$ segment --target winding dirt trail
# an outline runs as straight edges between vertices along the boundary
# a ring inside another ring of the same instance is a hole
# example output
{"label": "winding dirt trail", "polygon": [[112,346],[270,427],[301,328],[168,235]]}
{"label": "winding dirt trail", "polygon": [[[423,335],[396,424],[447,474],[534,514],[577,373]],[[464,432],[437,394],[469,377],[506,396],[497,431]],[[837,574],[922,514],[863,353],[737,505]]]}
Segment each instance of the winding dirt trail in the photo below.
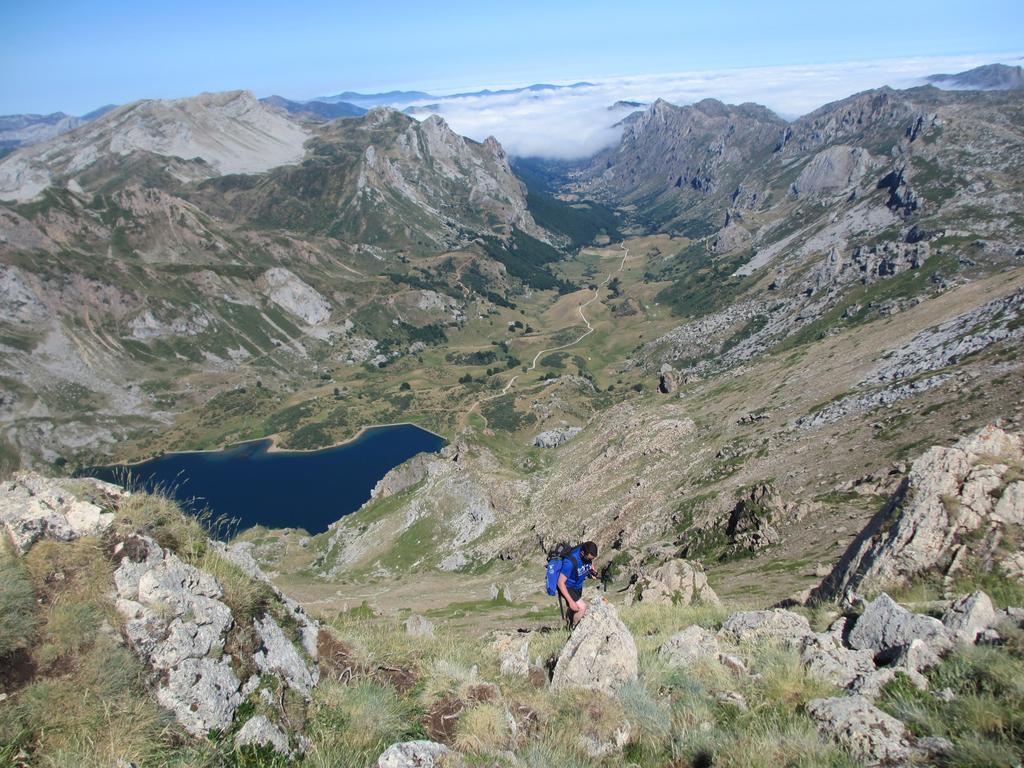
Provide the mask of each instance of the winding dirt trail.
{"label": "winding dirt trail", "polygon": [[[565,344],[540,350],[534,357],[525,373],[532,372],[536,367],[541,357],[549,353],[574,347],[593,332],[594,328],[583,310],[592,303],[599,298],[601,290],[611,281],[612,277],[622,272],[629,254],[629,248],[621,246],[624,252],[618,269],[613,272],[609,272],[604,279],[593,292],[593,296],[580,304],[577,309],[582,320],[586,326],[587,330],[574,340]],[[477,400],[464,412],[460,420],[464,427],[472,413],[477,412],[481,404],[505,395],[514,384],[521,374],[517,374],[511,378],[500,392]],[[486,426],[486,419],[481,412],[480,416],[484,419]]]}
{"label": "winding dirt trail", "polygon": [[[526,372],[532,372],[536,367],[540,358],[545,354],[570,348],[576,345],[593,332],[594,328],[584,313],[584,309],[599,298],[600,290],[608,284],[613,276],[622,272],[629,254],[629,249],[622,245],[624,253],[618,269],[607,274],[604,280],[593,292],[593,296],[578,306],[578,313],[588,329],[572,342],[552,348],[542,349],[536,354]],[[519,376],[518,374],[510,379],[500,394],[504,396]]]}

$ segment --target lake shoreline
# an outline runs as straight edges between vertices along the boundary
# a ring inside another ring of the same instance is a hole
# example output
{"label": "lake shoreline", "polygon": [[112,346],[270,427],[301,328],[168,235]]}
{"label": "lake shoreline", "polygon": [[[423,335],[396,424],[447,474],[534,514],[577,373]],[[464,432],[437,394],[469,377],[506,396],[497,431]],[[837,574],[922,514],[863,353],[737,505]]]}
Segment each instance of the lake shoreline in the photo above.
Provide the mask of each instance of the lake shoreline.
{"label": "lake shoreline", "polygon": [[170,452],[145,462],[91,467],[79,474],[151,492],[162,492],[191,509],[198,503],[216,518],[237,520],[237,532],[259,525],[272,529],[301,528],[312,536],[329,529],[337,520],[358,510],[371,496],[374,485],[392,469],[419,454],[440,452],[448,442],[443,436],[408,422],[390,425],[364,425],[356,434],[333,446],[312,450],[272,449],[272,438],[262,438],[235,443],[226,449]]}
{"label": "lake shoreline", "polygon": [[433,435],[448,443],[448,438],[430,429],[409,421],[382,423],[361,425],[357,431],[350,437],[332,444],[311,449],[289,448],[279,447],[278,442],[281,437],[280,433],[235,442],[217,448],[168,451],[132,461],[122,461],[99,466],[120,466],[129,467],[141,465],[156,459],[168,456],[216,453],[225,451],[232,448],[258,442],[269,441],[268,454],[281,454],[296,453],[309,454],[333,449],[356,442],[360,438],[370,429],[400,426],[411,426]]}

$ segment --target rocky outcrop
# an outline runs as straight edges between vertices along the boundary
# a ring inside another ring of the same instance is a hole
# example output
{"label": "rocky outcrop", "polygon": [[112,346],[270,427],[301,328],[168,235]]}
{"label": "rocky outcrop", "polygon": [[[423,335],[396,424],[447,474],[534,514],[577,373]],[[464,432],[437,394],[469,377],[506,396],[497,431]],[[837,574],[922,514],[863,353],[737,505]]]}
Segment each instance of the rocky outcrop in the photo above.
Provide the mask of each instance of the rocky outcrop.
{"label": "rocky outcrop", "polygon": [[499,634],[491,646],[498,655],[500,666],[501,675],[526,677],[530,674],[529,653],[529,647],[530,633],[511,633],[505,632]]}
{"label": "rocky outcrop", "polygon": [[927,242],[907,243],[887,241],[876,245],[858,246],[848,253],[834,247],[825,258],[811,272],[803,284],[811,295],[822,291],[834,293],[852,283],[867,285],[912,270],[919,269],[932,253]]}
{"label": "rocky outcrop", "polygon": [[260,287],[271,301],[309,325],[319,325],[330,319],[331,305],[322,295],[287,269],[282,267],[274,267],[265,271],[259,282]]}
{"label": "rocky outcrop", "polygon": [[319,679],[319,669],[314,665],[307,665],[297,649],[272,616],[268,615],[254,620],[253,627],[260,641],[260,646],[253,654],[253,661],[263,673],[274,676],[281,680],[289,687],[308,698],[312,688]]}
{"label": "rocky outcrop", "polygon": [[[113,522],[114,514],[108,511],[126,492],[117,486],[92,479],[71,481],[48,478],[29,472],[19,472],[10,480],[0,482],[0,520],[18,550],[24,554],[38,539],[47,538],[68,541],[84,536],[102,533]],[[103,503],[103,506],[81,498],[78,495],[88,495]],[[75,483],[79,486],[77,494],[70,489]]]}
{"label": "rocky outcrop", "polygon": [[234,743],[237,748],[249,746],[258,748],[268,746],[279,754],[285,755],[289,754],[288,738],[284,732],[276,726],[264,715],[255,715],[247,721],[239,730],[234,739]]}
{"label": "rocky outcrop", "polygon": [[603,598],[597,598],[591,604],[586,614],[574,630],[559,656],[555,666],[551,684],[553,689],[580,688],[614,694],[627,683],[638,678],[638,656],[635,642],[631,634],[619,618],[616,609]]}
{"label": "rocky outcrop", "polygon": [[974,644],[980,634],[997,623],[998,616],[990,598],[985,592],[977,591],[954,602],[943,616],[942,622],[948,632],[957,643],[970,645]]}
{"label": "rocky outcrop", "polygon": [[421,615],[415,614],[408,617],[405,622],[406,635],[413,637],[431,637],[434,633],[434,628],[431,622]]}
{"label": "rocky outcrop", "polygon": [[909,763],[916,750],[912,746],[912,738],[902,722],[875,707],[864,696],[847,696],[834,698],[813,700],[807,703],[807,712],[817,723],[821,735],[838,743],[869,765],[903,765]]}
{"label": "rocky outcrop", "polygon": [[927,643],[933,650],[946,651],[951,645],[950,637],[942,622],[931,617],[912,613],[896,603],[884,592],[869,605],[857,620],[848,636],[848,643],[854,649],[871,650],[876,653],[894,650],[910,644],[912,640],[919,639]]}
{"label": "rocky outcrop", "polygon": [[825,680],[841,688],[851,687],[858,679],[875,672],[874,654],[873,650],[855,650],[843,646],[841,628],[839,632],[818,633],[805,638],[801,655],[801,662],[808,674],[814,677]]}
{"label": "rocky outcrop", "polygon": [[659,656],[663,661],[671,666],[690,667],[703,660],[719,658],[720,646],[714,633],[698,625],[691,626],[669,637],[659,650]]}
{"label": "rocky outcrop", "polygon": [[1024,517],[1024,510],[1019,509],[1022,499],[1007,476],[1009,466],[1024,461],[1024,438],[991,425],[947,448],[935,446],[914,461],[907,479],[852,544],[834,570],[812,594],[812,599],[825,600],[840,598],[851,601],[859,591],[878,590],[906,584],[913,578],[934,570],[950,574],[968,553],[978,556],[983,560],[995,558],[1002,532]]}
{"label": "rocky outcrop", "polygon": [[546,448],[554,448],[561,445],[575,437],[583,431],[581,427],[563,427],[542,432],[535,436],[533,440],[533,445],[537,447]]}
{"label": "rocky outcrop", "polygon": [[690,382],[694,378],[690,375],[676,370],[667,364],[663,364],[660,371],[659,378],[659,391],[663,394],[672,394],[678,391],[681,387]]}
{"label": "rocky outcrop", "polygon": [[371,489],[370,499],[382,499],[405,491],[419,483],[426,478],[429,468],[429,463],[435,459],[430,453],[420,453],[387,472],[383,478]]}
{"label": "rocky outcrop", "polygon": [[872,160],[871,155],[864,149],[847,145],[836,145],[827,148],[818,153],[807,163],[791,186],[791,194],[797,198],[817,197],[829,194],[840,194],[857,186],[871,166]]}
{"label": "rocky outcrop", "polygon": [[1019,320],[1024,312],[1024,291],[1017,291],[1010,296],[992,301],[919,333],[907,343],[883,355],[881,364],[863,383],[886,383],[917,376],[955,364],[967,356],[978,352],[998,342],[1012,341],[1024,337],[1024,329]]}
{"label": "rocky outcrop", "polygon": [[782,609],[774,609],[759,611],[743,611],[731,614],[725,621],[719,633],[719,638],[734,643],[743,643],[776,642],[789,647],[800,648],[805,640],[813,634],[807,619],[801,615]]}
{"label": "rocky outcrop", "polygon": [[700,563],[679,559],[674,559],[662,565],[647,575],[640,576],[635,584],[631,586],[626,598],[626,604],[637,602],[685,606],[697,603],[720,605],[719,598],[709,584]]}
{"label": "rocky outcrop", "polygon": [[165,551],[150,537],[134,536],[116,545],[113,555],[121,560],[115,575],[118,611],[125,619],[124,631],[129,644],[151,667],[157,679],[157,697],[161,704],[171,710],[185,729],[194,736],[203,736],[211,730],[226,730],[232,723],[235,711],[242,700],[241,684],[224,652],[226,633],[234,624],[231,611],[222,600],[223,592],[212,576],[181,561],[175,554]]}
{"label": "rocky outcrop", "polygon": [[445,759],[454,754],[448,747],[443,744],[426,740],[413,741],[397,743],[390,746],[379,756],[377,764],[379,768],[432,768],[450,765]]}

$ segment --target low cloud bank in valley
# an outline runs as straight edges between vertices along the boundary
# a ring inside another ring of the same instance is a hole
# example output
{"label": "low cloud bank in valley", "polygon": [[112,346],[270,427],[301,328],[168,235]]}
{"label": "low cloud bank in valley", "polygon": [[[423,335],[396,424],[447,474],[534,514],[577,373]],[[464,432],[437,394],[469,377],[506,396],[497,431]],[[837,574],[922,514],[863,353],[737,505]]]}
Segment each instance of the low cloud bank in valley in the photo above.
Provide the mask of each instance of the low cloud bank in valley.
{"label": "low cloud bank in valley", "polygon": [[1021,61],[1014,56],[975,55],[948,57],[932,57],[809,65],[715,70],[601,79],[590,85],[558,89],[433,99],[430,103],[396,104],[400,107],[415,106],[418,119],[434,113],[441,115],[457,132],[480,141],[493,134],[512,155],[572,159],[588,156],[618,141],[622,126],[615,126],[634,109],[629,106],[611,108],[616,102],[626,100],[647,104],[660,97],[676,105],[690,104],[705,98],[715,98],[727,103],[755,102],[766,106],[789,120],[853,93],[886,85],[899,89],[924,84],[924,77],[938,72],[957,72],[999,60],[1017,65]]}

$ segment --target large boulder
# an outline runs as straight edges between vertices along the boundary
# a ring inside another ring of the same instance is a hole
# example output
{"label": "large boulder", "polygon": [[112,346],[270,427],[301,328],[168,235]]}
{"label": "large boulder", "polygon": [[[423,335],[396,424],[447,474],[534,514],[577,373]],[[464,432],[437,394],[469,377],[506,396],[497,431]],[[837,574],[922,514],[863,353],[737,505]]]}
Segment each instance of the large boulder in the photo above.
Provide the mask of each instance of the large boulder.
{"label": "large boulder", "polygon": [[[36,540],[47,538],[68,541],[87,535],[95,535],[107,530],[115,515],[104,508],[113,505],[126,492],[117,486],[92,479],[84,479],[72,481],[47,478],[32,472],[17,472],[12,479],[0,482],[0,520],[19,552],[25,553]],[[102,506],[79,497],[81,490],[103,502]],[[72,483],[78,483],[79,489],[73,488]]]}
{"label": "large boulder", "polygon": [[717,658],[720,652],[720,648],[716,635],[708,630],[698,625],[692,625],[669,637],[658,651],[661,659],[671,666],[688,667],[708,658]]}
{"label": "large boulder", "polygon": [[859,650],[872,650],[877,653],[891,651],[910,644],[915,639],[923,640],[933,651],[942,652],[952,647],[950,636],[942,622],[932,617],[912,613],[896,603],[889,595],[883,593],[866,607],[864,612],[857,620],[847,639],[849,646]]}
{"label": "large boulder", "polygon": [[[922,574],[937,570],[949,575],[964,558],[961,554],[966,549],[988,560],[995,553],[985,550],[1003,539],[1000,530],[1024,520],[1024,494],[1009,469],[1024,461],[1024,436],[990,425],[950,447],[933,446],[915,461],[900,487],[853,542],[835,568],[811,595],[812,600],[840,599],[853,604],[858,593],[903,586]],[[980,536],[971,534],[990,528],[1000,535]]]}
{"label": "large boulder", "polygon": [[869,766],[883,765],[903,765],[909,763],[915,752],[911,744],[911,738],[902,722],[873,706],[867,698],[859,695],[813,700],[807,703],[807,712],[816,722],[821,735],[834,741],[843,746]]}
{"label": "large boulder", "polygon": [[699,563],[680,559],[674,559],[657,568],[649,575],[640,577],[627,594],[626,603],[640,602],[658,604],[687,606],[696,603],[719,605],[721,601],[708,583],[702,567]]}
{"label": "large boulder", "polygon": [[586,614],[575,629],[558,657],[552,679],[552,689],[580,688],[601,691],[608,694],[614,694],[625,684],[638,678],[638,654],[634,639],[629,631],[619,618],[616,609],[605,599],[599,597],[592,602]]}
{"label": "large boulder", "polygon": [[443,744],[426,740],[396,743],[388,747],[378,758],[378,768],[433,768],[441,765],[443,759],[454,754],[448,747]]}
{"label": "large boulder", "polygon": [[804,616],[782,609],[755,611],[745,611],[734,613],[726,619],[719,633],[720,638],[733,643],[756,643],[766,641],[779,643],[794,648],[801,648],[805,639],[813,635],[808,621]]}

